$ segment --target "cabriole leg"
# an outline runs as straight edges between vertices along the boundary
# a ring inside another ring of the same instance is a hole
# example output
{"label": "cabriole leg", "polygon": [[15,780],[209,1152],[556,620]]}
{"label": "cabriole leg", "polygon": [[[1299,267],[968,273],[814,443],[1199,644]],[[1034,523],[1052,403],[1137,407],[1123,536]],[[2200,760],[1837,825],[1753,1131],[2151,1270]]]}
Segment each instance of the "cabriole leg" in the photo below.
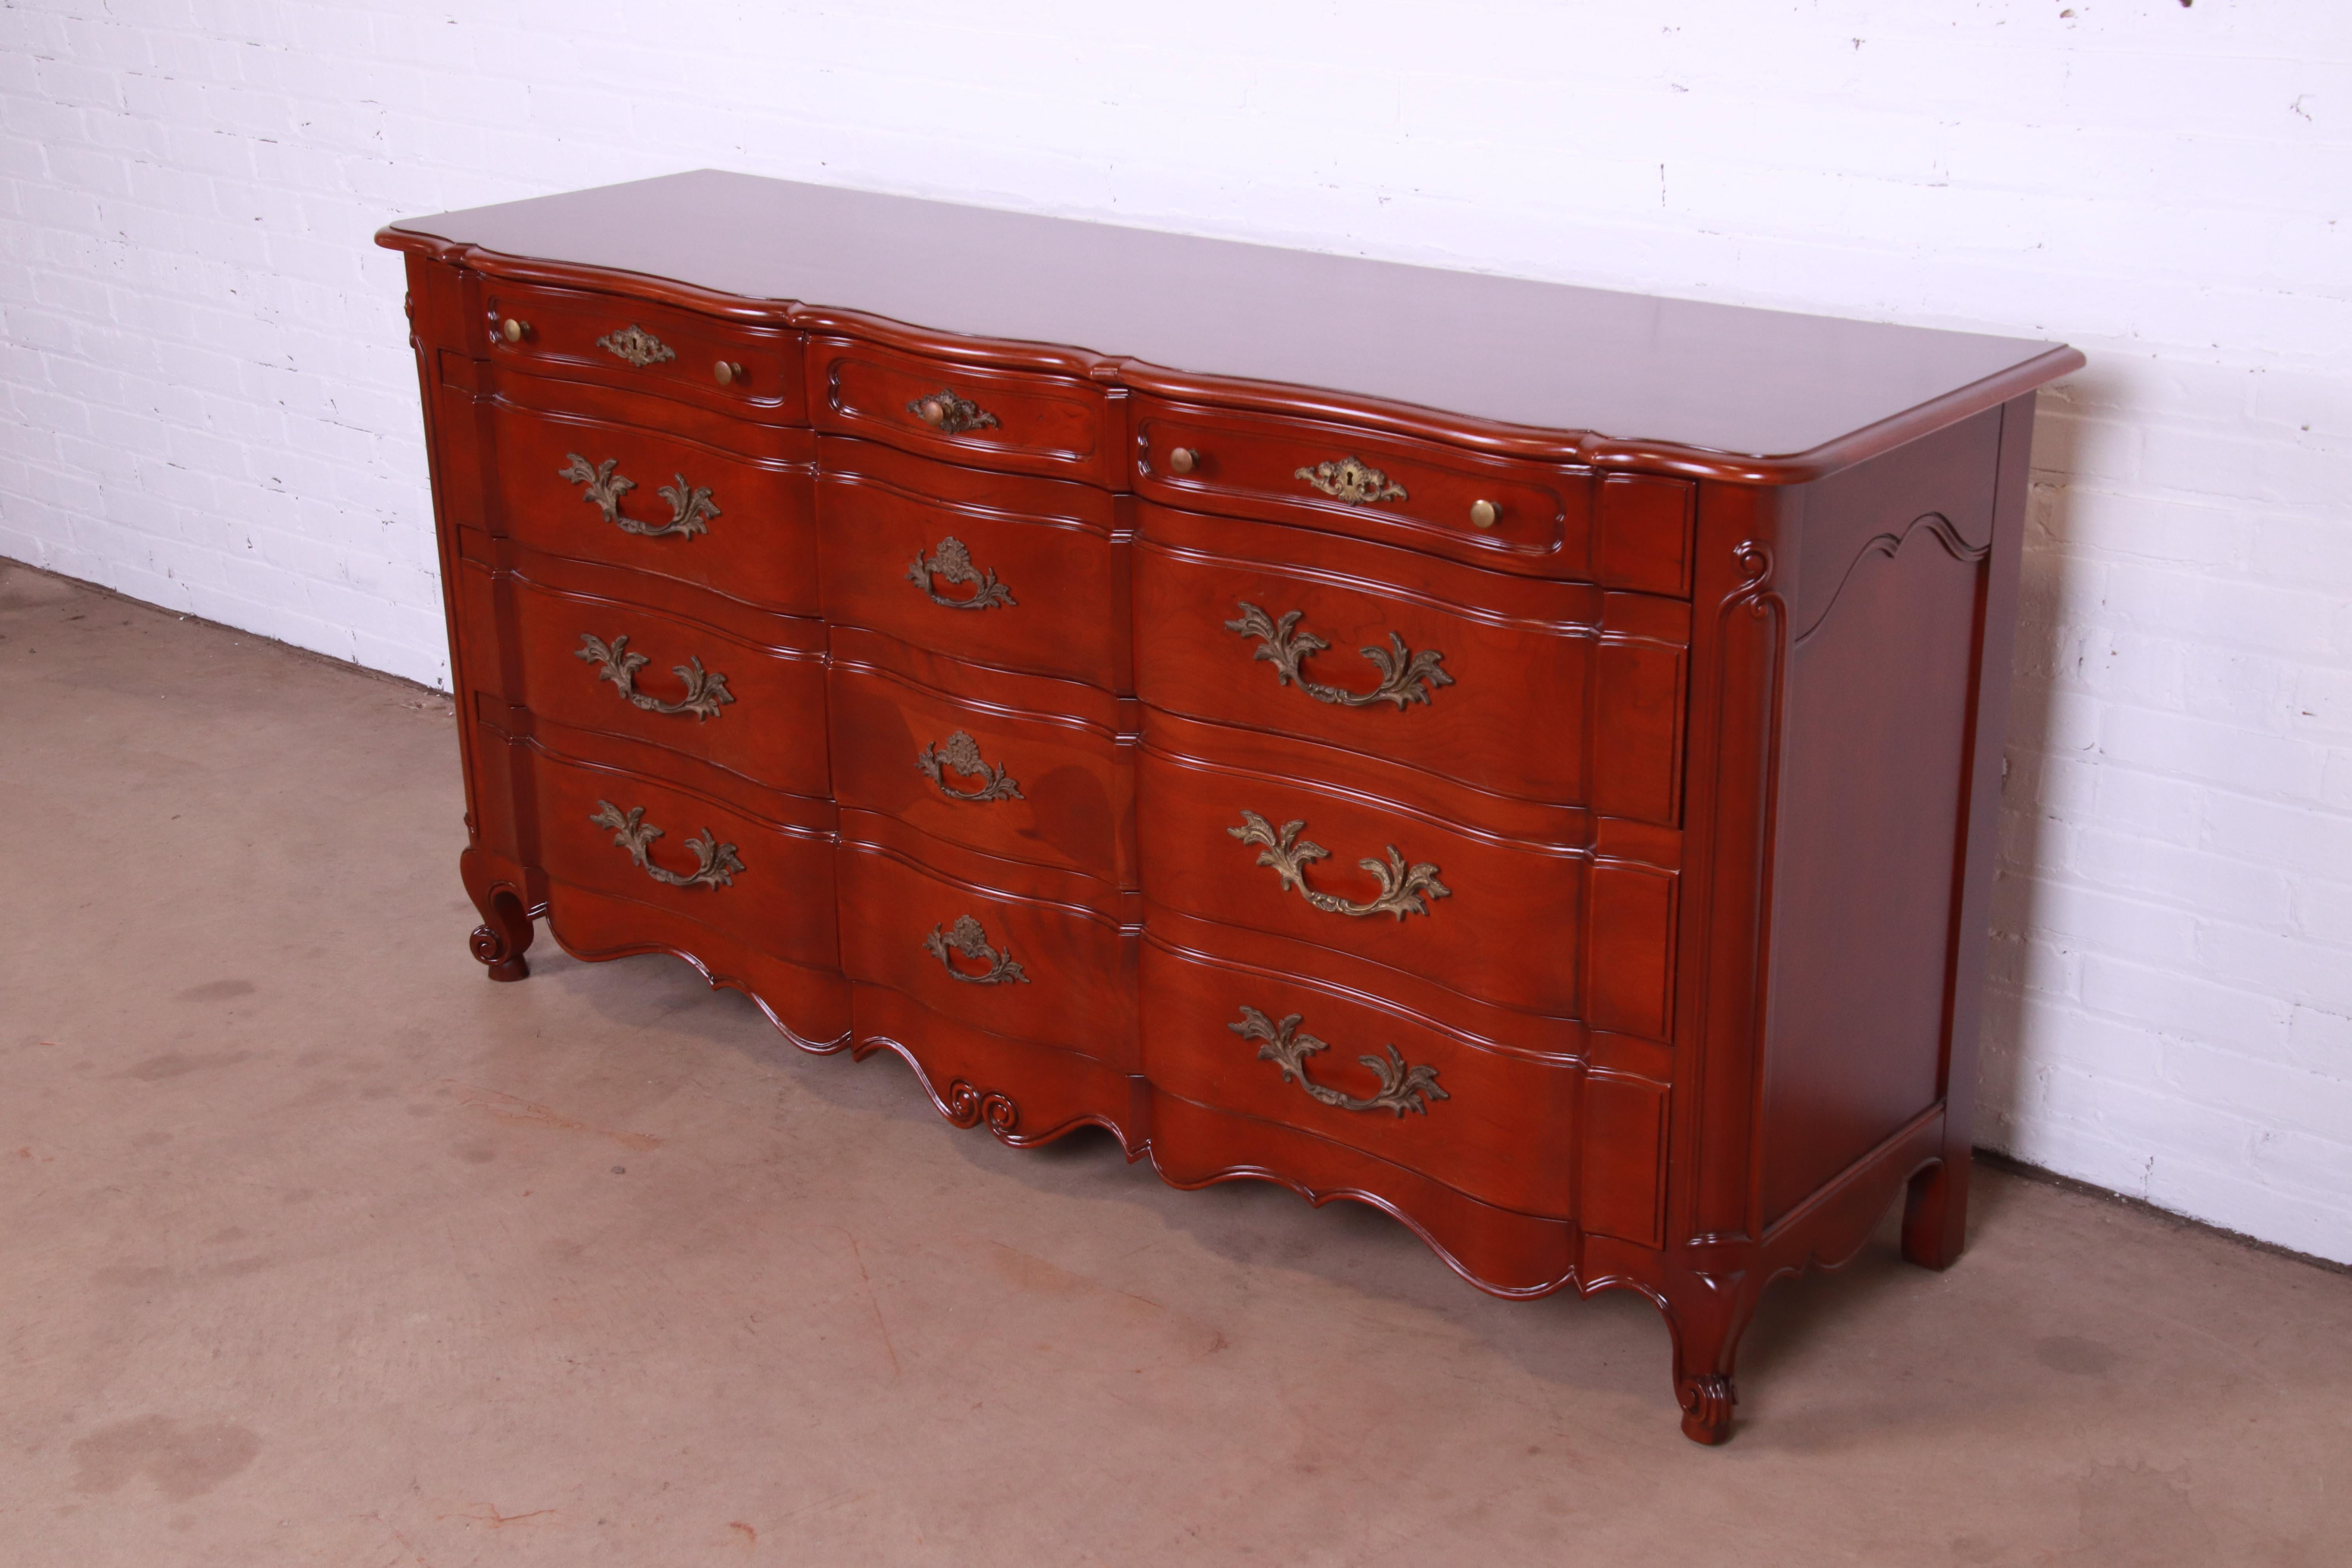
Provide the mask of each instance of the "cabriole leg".
{"label": "cabriole leg", "polygon": [[1906,1194],[1901,1244],[1906,1260],[1940,1271],[1958,1260],[1965,1241],[1969,1156],[1964,1149],[1956,1157],[1950,1154],[1912,1175]]}
{"label": "cabriole leg", "polygon": [[472,932],[469,945],[474,957],[487,966],[488,978],[500,982],[519,981],[528,976],[529,969],[523,954],[534,937],[535,927],[519,899],[508,889],[494,889],[479,905],[486,921]]}
{"label": "cabriole leg", "polygon": [[1676,1396],[1682,1410],[1682,1431],[1693,1441],[1710,1446],[1725,1443],[1730,1435],[1737,1395],[1733,1374],[1738,1342],[1756,1306],[1743,1275],[1733,1274],[1716,1284],[1702,1284],[1669,1303],[1665,1309],[1674,1342],[1674,1373]]}

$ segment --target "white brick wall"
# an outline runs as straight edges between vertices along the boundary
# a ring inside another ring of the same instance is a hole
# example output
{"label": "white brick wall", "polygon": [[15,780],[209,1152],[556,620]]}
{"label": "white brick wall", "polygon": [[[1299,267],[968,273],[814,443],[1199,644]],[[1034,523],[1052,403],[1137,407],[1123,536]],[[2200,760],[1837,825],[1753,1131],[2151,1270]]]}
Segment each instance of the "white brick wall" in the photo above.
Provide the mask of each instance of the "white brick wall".
{"label": "white brick wall", "polygon": [[0,15],[5,126],[0,552],[420,680],[446,680],[398,261],[368,243],[386,217],[708,164],[1696,297],[2072,340],[2094,364],[2043,402],[1983,1099],[1983,1137],[2027,1159],[2295,1247],[2352,1261],[2352,9],[2330,0],[1789,0],[1205,2],[1173,9],[1058,0],[320,3],[316,0],[16,0]]}

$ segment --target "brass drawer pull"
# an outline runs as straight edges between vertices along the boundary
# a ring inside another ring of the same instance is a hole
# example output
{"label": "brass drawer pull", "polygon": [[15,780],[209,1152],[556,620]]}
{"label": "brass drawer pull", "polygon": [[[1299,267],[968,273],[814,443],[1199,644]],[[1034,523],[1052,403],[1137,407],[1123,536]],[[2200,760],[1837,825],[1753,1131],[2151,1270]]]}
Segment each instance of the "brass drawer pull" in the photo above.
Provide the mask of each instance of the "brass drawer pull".
{"label": "brass drawer pull", "polygon": [[1430,914],[1425,900],[1451,897],[1451,890],[1437,879],[1438,868],[1429,862],[1408,865],[1394,846],[1386,846],[1387,861],[1366,857],[1358,862],[1381,886],[1377,898],[1360,904],[1309,888],[1303,873],[1307,863],[1328,857],[1330,852],[1311,841],[1296,841],[1304,821],[1292,820],[1276,831],[1261,815],[1243,809],[1244,826],[1224,830],[1244,844],[1263,847],[1255,863],[1276,869],[1281,889],[1296,887],[1306,902],[1319,910],[1358,918],[1381,913],[1391,914],[1401,923],[1408,914]]}
{"label": "brass drawer pull", "polygon": [[1444,1100],[1452,1097],[1436,1083],[1437,1068],[1425,1065],[1408,1067],[1392,1042],[1386,1048],[1386,1058],[1365,1054],[1357,1059],[1379,1077],[1379,1093],[1360,1099],[1313,1081],[1307,1075],[1307,1058],[1329,1047],[1327,1042],[1297,1029],[1303,1016],[1293,1014],[1276,1023],[1255,1008],[1242,1005],[1242,1021],[1226,1026],[1244,1039],[1260,1042],[1256,1058],[1276,1062],[1285,1081],[1296,1081],[1307,1095],[1321,1103],[1349,1111],[1391,1110],[1400,1121],[1408,1110],[1426,1116],[1428,1100]]}
{"label": "brass drawer pull", "polygon": [[1179,476],[1192,474],[1199,464],[1200,455],[1198,449],[1179,447],[1170,449],[1168,465],[1171,472]]}
{"label": "brass drawer pull", "polygon": [[671,361],[676,358],[675,351],[638,325],[634,324],[595,340],[598,345],[640,370],[650,364]]}
{"label": "brass drawer pull", "polygon": [[[987,985],[1030,983],[1021,965],[1013,960],[1008,948],[1001,952],[987,942],[982,926],[972,915],[960,915],[944,935],[937,924],[922,946],[940,961],[951,979],[961,983]],[[950,957],[950,952],[988,966],[984,973],[973,974],[958,968]]]}
{"label": "brass drawer pull", "polygon": [[690,656],[687,664],[672,668],[685,684],[685,696],[676,702],[665,701],[635,689],[635,673],[650,662],[646,656],[627,650],[627,636],[618,636],[608,645],[591,634],[583,633],[574,657],[584,662],[599,666],[598,679],[614,682],[622,699],[639,710],[658,714],[691,713],[702,721],[717,715],[721,706],[736,701],[723,673],[705,671],[698,658]]}
{"label": "brass drawer pull", "polygon": [[1306,480],[1315,490],[1351,505],[1361,506],[1410,499],[1403,486],[1390,481],[1383,472],[1350,456],[1339,461],[1324,461],[1312,468],[1302,467],[1295,471],[1295,477]]}
{"label": "brass drawer pull", "polygon": [[1356,693],[1307,679],[1302,671],[1305,658],[1331,646],[1320,637],[1294,630],[1303,612],[1289,611],[1276,621],[1255,605],[1237,600],[1241,618],[1223,623],[1230,632],[1263,639],[1254,657],[1276,664],[1278,684],[1293,684],[1316,700],[1353,708],[1388,700],[1401,711],[1410,703],[1429,703],[1433,689],[1454,682],[1439,666],[1444,656],[1436,649],[1410,654],[1400,634],[1391,631],[1388,649],[1370,645],[1358,650],[1381,672],[1381,684],[1369,692]]}
{"label": "brass drawer pull", "polygon": [[670,503],[674,515],[667,524],[656,525],[624,516],[620,510],[621,498],[637,487],[635,481],[615,473],[616,458],[592,467],[580,454],[568,454],[569,461],[558,477],[584,487],[583,500],[597,505],[605,521],[625,532],[644,537],[687,536],[708,531],[708,520],[721,515],[707,487],[689,487],[683,474],[675,475],[675,485],[658,487],[656,493]]}
{"label": "brass drawer pull", "polygon": [[508,343],[520,343],[531,334],[531,329],[529,322],[509,315],[500,322],[499,331]]}
{"label": "brass drawer pull", "polygon": [[745,383],[748,379],[744,367],[740,362],[720,360],[714,363],[714,380],[722,388]]}
{"label": "brass drawer pull", "polygon": [[959,435],[971,430],[1001,427],[997,416],[967,399],[961,397],[950,389],[943,387],[937,393],[911,400],[906,405],[907,410],[926,425],[946,435]]}
{"label": "brass drawer pull", "polygon": [[[1002,763],[992,767],[983,761],[976,742],[966,731],[957,731],[940,743],[925,746],[917,758],[919,771],[936,784],[943,795],[954,800],[981,803],[1010,798],[1025,799],[1017,783],[1007,774]],[[964,777],[982,780],[982,787],[972,791],[959,790],[949,784],[942,773],[949,769]]]}
{"label": "brass drawer pull", "polygon": [[652,863],[649,855],[650,841],[663,836],[664,830],[642,823],[646,807],[635,807],[624,814],[611,803],[599,799],[599,811],[590,817],[593,824],[614,830],[614,845],[625,848],[634,863],[657,882],[678,888],[732,885],[732,873],[746,871],[734,845],[718,843],[706,826],[700,835],[685,841],[698,861],[698,868],[690,874],[675,873]]}
{"label": "brass drawer pull", "polygon": [[[928,558],[919,554],[907,573],[908,580],[922,587],[933,602],[951,608],[970,610],[1017,605],[1009,589],[996,579],[992,570],[976,569],[966,546],[953,536],[946,536]],[[967,598],[951,598],[940,593],[934,584],[934,577],[951,584],[974,584],[975,592]]]}

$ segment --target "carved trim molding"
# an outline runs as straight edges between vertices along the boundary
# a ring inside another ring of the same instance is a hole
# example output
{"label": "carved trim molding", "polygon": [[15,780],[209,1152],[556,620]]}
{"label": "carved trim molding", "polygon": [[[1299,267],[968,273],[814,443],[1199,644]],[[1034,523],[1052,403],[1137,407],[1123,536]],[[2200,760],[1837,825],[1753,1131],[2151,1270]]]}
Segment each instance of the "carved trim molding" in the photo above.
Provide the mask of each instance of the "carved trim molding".
{"label": "carved trim molding", "polygon": [[1981,545],[1969,543],[1945,515],[1932,510],[1916,517],[1898,532],[1881,532],[1865,541],[1849,563],[1835,589],[1809,626],[1796,635],[1791,647],[1801,647],[1825,623],[1862,565],[1874,555],[1892,561],[1916,532],[1933,538],[1954,561],[1964,564],[1979,564],[1989,558],[1990,541]]}

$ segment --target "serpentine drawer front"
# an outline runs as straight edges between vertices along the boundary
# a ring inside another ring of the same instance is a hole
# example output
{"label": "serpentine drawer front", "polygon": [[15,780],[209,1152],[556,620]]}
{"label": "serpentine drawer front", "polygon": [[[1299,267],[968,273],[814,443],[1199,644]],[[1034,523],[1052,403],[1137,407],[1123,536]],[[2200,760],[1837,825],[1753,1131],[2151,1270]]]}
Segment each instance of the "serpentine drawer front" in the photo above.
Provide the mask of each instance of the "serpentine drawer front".
{"label": "serpentine drawer front", "polygon": [[803,1049],[900,1058],[947,1121],[1028,1145],[1094,1124],[1182,1187],[1247,1177],[1372,1205],[1405,1223],[1471,1284],[1514,1298],[1632,1288],[1664,1312],[1683,1431],[1706,1444],[1729,1436],[1738,1340],[1771,1279],[1851,1256],[1899,1199],[1906,1256],[1940,1268],[1962,1247],[1990,858],[2034,390],[2083,363],[2064,347],[1582,290],[702,172],[401,223],[377,236],[405,256],[452,631],[469,827],[458,870],[483,921],[469,940],[492,980],[522,980],[538,921],[581,957],[670,951],[741,991]]}

